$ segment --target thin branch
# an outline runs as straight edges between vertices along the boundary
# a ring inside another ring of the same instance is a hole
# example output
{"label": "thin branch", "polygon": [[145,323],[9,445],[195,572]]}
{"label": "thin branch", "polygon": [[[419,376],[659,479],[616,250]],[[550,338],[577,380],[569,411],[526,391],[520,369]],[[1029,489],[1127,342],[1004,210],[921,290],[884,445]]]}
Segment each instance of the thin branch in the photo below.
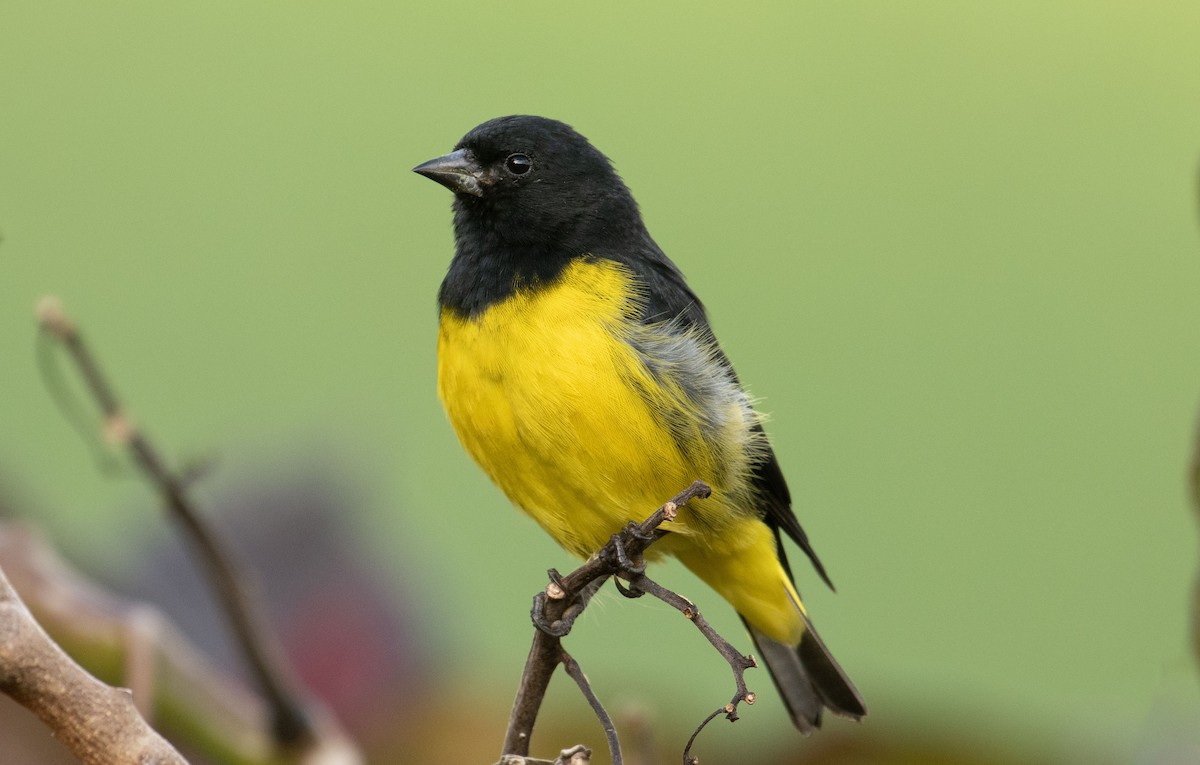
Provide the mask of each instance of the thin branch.
{"label": "thin branch", "polygon": [[745,670],[758,667],[757,661],[751,656],[742,654],[710,625],[691,601],[663,587],[642,574],[631,579],[631,586],[643,592],[650,594],[673,607],[690,620],[729,664],[734,675],[736,690],[731,702],[722,708],[730,722],[737,720],[736,708],[742,702],[752,705],[756,700],[756,695],[748,690],[744,678]]}
{"label": "thin branch", "polygon": [[690,736],[683,751],[683,761],[684,765],[696,765],[699,760],[691,755],[691,750],[695,742],[699,735],[710,722],[722,714],[726,712],[726,708],[719,708],[708,715],[697,727]]}
{"label": "thin branch", "polygon": [[691,735],[683,751],[683,762],[687,765],[694,765],[696,759],[691,756],[690,751],[700,732],[714,719],[723,714],[731,723],[738,720],[737,708],[743,701],[751,706],[756,701],[756,694],[748,690],[744,676],[745,670],[759,666],[753,656],[743,655],[711,626],[691,601],[649,579],[642,573],[630,578],[630,587],[636,592],[648,593],[676,609],[691,621],[729,664],[735,679],[735,693],[730,702],[714,711],[701,722]]}
{"label": "thin branch", "polygon": [[135,762],[150,765],[187,765],[186,760],[146,723],[136,709],[129,691],[113,688],[94,678],[68,656],[43,630],[0,570],[0,690],[39,716],[78,759],[87,765],[124,765]]}
{"label": "thin branch", "polygon": [[104,430],[109,441],[127,447],[144,475],[158,491],[171,516],[179,523],[198,554],[255,680],[272,711],[272,728],[277,741],[284,745],[296,745],[314,739],[313,725],[286,671],[282,652],[271,638],[242,583],[246,579],[238,570],[231,555],[213,530],[207,526],[187,495],[185,481],[170,471],[159,453],[125,414],[113,389],[72,321],[67,317],[57,299],[48,296],[38,304],[37,313],[41,327],[61,344],[73,362],[104,417]]}
{"label": "thin branch", "polygon": [[[696,481],[640,524],[631,524],[581,566],[563,577],[551,569],[549,586],[535,597],[531,615],[537,627],[513,708],[503,747],[503,755],[521,759],[528,756],[533,727],[551,677],[558,664],[570,659],[560,642],[594,593],[609,577],[620,576],[631,582],[631,589],[621,591],[633,596],[647,591],[675,607],[691,619],[727,661],[734,671],[737,690],[733,700],[712,716],[724,713],[731,720],[737,719],[736,710],[740,702],[753,703],[754,695],[746,690],[743,674],[745,669],[756,665],[752,658],[743,656],[709,626],[691,602],[645,578],[642,560],[644,551],[666,533],[661,524],[675,518],[679,508],[692,499],[708,497],[712,491],[702,481]],[[614,765],[621,763],[622,757],[614,728],[607,713],[586,683],[580,683],[581,689],[606,730]],[[578,684],[582,673],[572,674]]]}
{"label": "thin branch", "polygon": [[539,711],[551,678],[562,654],[560,638],[539,630],[535,630],[530,651],[521,678],[512,710],[503,746],[502,756],[527,758],[529,754],[531,735]]}
{"label": "thin branch", "polygon": [[588,680],[576,660],[564,651],[561,658],[564,670],[575,682],[587,700],[603,726],[609,748],[612,755],[612,765],[622,765],[623,761],[619,742],[615,726],[611,719],[592,689]]}

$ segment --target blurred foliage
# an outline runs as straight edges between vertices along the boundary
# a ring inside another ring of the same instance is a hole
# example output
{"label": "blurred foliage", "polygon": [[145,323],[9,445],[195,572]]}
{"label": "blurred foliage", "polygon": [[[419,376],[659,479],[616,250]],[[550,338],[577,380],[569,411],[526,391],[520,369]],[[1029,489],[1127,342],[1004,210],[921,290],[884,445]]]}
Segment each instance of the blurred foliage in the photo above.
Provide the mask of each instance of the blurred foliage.
{"label": "blurred foliage", "polygon": [[[56,291],[80,321],[139,421],[182,461],[215,456],[217,467],[201,487],[209,507],[226,512],[235,487],[295,480],[295,465],[352,491],[332,501],[355,534],[371,582],[397,582],[439,691],[416,702],[424,751],[495,752],[528,642],[527,607],[547,568],[571,562],[488,484],[456,445],[434,396],[434,294],[452,249],[447,195],[407,169],[446,150],[472,125],[500,113],[535,112],[570,121],[613,159],[640,201],[653,233],[705,300],[723,344],[763,406],[802,519],[840,590],[835,598],[801,569],[801,586],[825,637],[869,700],[868,722],[801,740],[793,735],[764,677],[759,702],[739,723],[705,732],[704,762],[833,757],[852,762],[934,761],[927,742],[946,742],[969,761],[1162,762],[1197,747],[1195,729],[1169,721],[1200,715],[1188,637],[1196,548],[1186,476],[1200,377],[1195,167],[1200,147],[1200,4],[1103,2],[654,4],[230,3],[8,1],[0,5],[0,425],[4,491],[73,555],[113,578],[131,575],[161,532],[150,496],[134,481],[106,478],[50,401],[33,363],[32,303]],[[655,710],[655,739],[671,753],[729,684],[699,638],[669,612],[609,595],[579,625],[570,645],[604,699]],[[742,634],[697,581],[669,565],[660,580],[695,599],[726,635]],[[552,747],[602,738],[587,722],[561,741],[550,706],[540,740]]]}

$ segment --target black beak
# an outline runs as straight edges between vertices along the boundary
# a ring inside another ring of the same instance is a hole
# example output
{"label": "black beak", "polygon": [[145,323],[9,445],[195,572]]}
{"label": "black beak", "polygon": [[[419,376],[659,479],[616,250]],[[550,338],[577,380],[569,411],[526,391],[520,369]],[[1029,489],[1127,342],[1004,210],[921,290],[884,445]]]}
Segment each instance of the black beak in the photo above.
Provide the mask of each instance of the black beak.
{"label": "black beak", "polygon": [[483,176],[484,170],[469,150],[464,148],[423,163],[413,168],[414,172],[435,181],[456,193],[466,194],[479,197],[483,195]]}

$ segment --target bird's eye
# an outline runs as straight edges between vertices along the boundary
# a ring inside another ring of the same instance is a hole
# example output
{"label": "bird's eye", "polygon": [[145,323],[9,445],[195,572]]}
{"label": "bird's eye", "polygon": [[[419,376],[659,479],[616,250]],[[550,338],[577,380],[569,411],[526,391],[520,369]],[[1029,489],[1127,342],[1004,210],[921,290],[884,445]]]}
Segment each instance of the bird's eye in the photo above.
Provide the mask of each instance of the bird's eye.
{"label": "bird's eye", "polygon": [[509,172],[515,175],[523,175],[529,172],[532,168],[532,160],[526,155],[518,153],[509,156],[505,161],[505,166]]}

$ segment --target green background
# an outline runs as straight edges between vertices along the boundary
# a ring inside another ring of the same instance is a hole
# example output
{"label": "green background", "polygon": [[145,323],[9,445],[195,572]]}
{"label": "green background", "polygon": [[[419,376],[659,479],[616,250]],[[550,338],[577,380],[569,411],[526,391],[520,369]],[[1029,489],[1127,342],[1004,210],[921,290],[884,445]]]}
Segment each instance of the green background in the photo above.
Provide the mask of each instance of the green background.
{"label": "green background", "polygon": [[[863,726],[832,725],[852,736],[916,732],[1053,752],[1068,761],[1127,761],[1173,747],[1195,747],[1195,675],[1188,651],[1188,606],[1197,545],[1185,484],[1200,388],[1196,167],[1200,149],[1200,4],[1189,2],[660,3],[82,3],[6,0],[0,9],[0,463],[3,492],[77,558],[112,567],[134,554],[155,523],[142,485],[102,477],[87,447],[56,409],[35,368],[33,306],[39,295],[57,293],[92,341],[138,419],[173,457],[217,456],[211,491],[314,457],[366,499],[353,521],[376,563],[417,593],[447,687],[466,685],[488,702],[475,719],[496,748],[529,635],[525,612],[547,569],[571,561],[496,492],[456,444],[435,397],[435,293],[452,251],[448,193],[408,169],[449,149],[468,128],[498,114],[531,112],[569,121],[611,157],[640,202],[652,232],[706,302],[719,338],[763,408],[801,518],[840,589],[835,597],[800,565],[801,586],[825,638],[866,696],[872,713]],[[655,709],[671,742],[730,693],[729,676],[699,638],[665,608],[606,595],[569,641],[603,697]],[[798,746],[763,675],[760,704],[703,739],[715,753]],[[673,563],[659,577],[695,598],[720,629],[742,641],[736,618]]]}

